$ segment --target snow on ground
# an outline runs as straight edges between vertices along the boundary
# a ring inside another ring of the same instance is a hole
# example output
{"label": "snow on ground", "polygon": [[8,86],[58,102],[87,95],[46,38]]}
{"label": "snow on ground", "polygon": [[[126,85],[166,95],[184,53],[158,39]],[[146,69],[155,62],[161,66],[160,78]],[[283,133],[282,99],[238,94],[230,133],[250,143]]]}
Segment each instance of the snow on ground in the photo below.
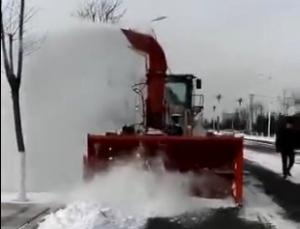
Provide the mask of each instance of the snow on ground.
{"label": "snow on ground", "polygon": [[248,177],[246,176],[244,181],[245,185],[244,194],[244,206],[239,216],[248,220],[255,221],[259,220],[264,223],[271,223],[277,229],[296,229],[300,228],[300,224],[295,223],[288,220],[283,217],[285,211],[279,206],[268,196],[258,187],[263,185],[259,181],[252,177]]}
{"label": "snow on ground", "polygon": [[47,216],[46,221],[40,224],[39,229],[50,229],[54,228],[59,229],[119,229],[141,228],[146,222],[147,218],[143,216],[136,215],[132,216],[118,210],[105,207],[101,206],[101,204],[94,203],[80,202],[75,203],[71,204],[64,209],[60,210],[54,214],[53,213]]}
{"label": "snow on ground", "polygon": [[270,143],[275,143],[275,136],[270,137],[260,136],[247,135],[243,135],[244,139],[248,140],[252,140],[263,141]]}
{"label": "snow on ground", "polygon": [[[161,216],[159,208],[154,208],[152,213],[137,208],[135,212],[117,209],[108,207],[100,203],[92,202],[85,202],[81,201],[70,204],[64,209],[58,211],[47,216],[45,221],[40,224],[39,229],[49,229],[53,228],[62,229],[115,229],[135,229],[144,228],[148,218]],[[278,229],[297,229],[300,225],[283,218],[284,211],[265,194],[258,187],[261,183],[249,176],[246,181],[244,206],[240,212],[239,217],[252,221],[258,221],[265,224],[271,224]],[[198,209],[192,210],[198,214],[204,214],[208,212],[208,210],[221,207],[213,201],[202,199],[199,198]],[[139,202],[139,206],[145,206],[150,203],[144,202]],[[202,200],[205,205],[201,206]],[[177,215],[170,214],[170,217]],[[136,202],[131,204],[136,206]],[[192,212],[191,208],[189,212]]]}
{"label": "snow on ground", "polygon": [[262,141],[272,144],[275,143],[276,136],[266,137],[268,136],[246,135],[248,134],[246,134],[231,130],[223,130],[219,132],[211,130],[215,135],[234,135],[236,137],[242,137],[247,140]]}
{"label": "snow on ground", "polygon": [[28,201],[24,202],[19,201],[18,198],[18,193],[14,192],[2,192],[1,190],[1,203],[15,203],[19,204],[38,203],[53,203],[57,198],[57,194],[51,193],[42,192],[36,193],[31,192],[27,193],[27,197]]}
{"label": "snow on ground", "polygon": [[128,164],[117,166],[105,174],[98,177],[91,183],[78,187],[75,191],[67,192],[62,198],[68,206],[54,214],[48,215],[45,221],[40,225],[40,229],[57,228],[65,229],[82,228],[104,229],[111,228],[117,229],[122,228],[141,228],[150,217],[170,217],[180,215],[189,212],[207,212],[208,210],[223,207],[233,207],[234,205],[232,198],[221,200],[217,199],[209,200],[189,196],[189,189],[192,176],[175,173],[170,173],[163,170],[159,171],[146,171],[138,164]]}
{"label": "snow on ground", "polygon": [[[278,152],[278,154],[269,154],[261,153],[251,150],[246,149],[244,155],[245,158],[266,168],[280,175],[281,177],[282,171],[282,167],[281,156]],[[295,164],[291,171],[291,172],[293,176],[288,178],[291,182],[295,183],[300,184],[300,156],[298,153],[296,156]]]}
{"label": "snow on ground", "polygon": [[[210,200],[202,198],[197,198],[189,196],[186,187],[190,180],[190,176],[185,176],[178,174],[172,174],[165,172],[156,173],[142,170],[138,167],[130,165],[121,165],[113,169],[106,174],[99,177],[88,185],[82,186],[71,192],[66,194],[63,198],[66,202],[67,207],[49,215],[45,219],[39,226],[39,229],[105,229],[137,229],[144,228],[148,218],[159,217],[166,217],[175,218],[180,215],[187,213],[195,213],[200,216],[205,215],[214,209],[233,207],[232,199],[220,200]],[[275,225],[277,229],[294,229],[299,228],[297,225],[283,218],[283,210],[257,186],[261,183],[251,177],[247,176],[245,183],[245,204],[238,217],[248,220],[255,221],[259,221],[263,223],[270,222]]]}

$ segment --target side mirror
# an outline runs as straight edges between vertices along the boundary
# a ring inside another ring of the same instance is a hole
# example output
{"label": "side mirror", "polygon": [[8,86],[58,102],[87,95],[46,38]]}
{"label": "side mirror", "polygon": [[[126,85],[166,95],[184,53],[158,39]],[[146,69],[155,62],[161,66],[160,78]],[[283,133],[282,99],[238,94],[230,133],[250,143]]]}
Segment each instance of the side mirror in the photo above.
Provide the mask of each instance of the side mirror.
{"label": "side mirror", "polygon": [[202,88],[202,84],[201,79],[196,79],[196,87],[197,89],[201,89]]}

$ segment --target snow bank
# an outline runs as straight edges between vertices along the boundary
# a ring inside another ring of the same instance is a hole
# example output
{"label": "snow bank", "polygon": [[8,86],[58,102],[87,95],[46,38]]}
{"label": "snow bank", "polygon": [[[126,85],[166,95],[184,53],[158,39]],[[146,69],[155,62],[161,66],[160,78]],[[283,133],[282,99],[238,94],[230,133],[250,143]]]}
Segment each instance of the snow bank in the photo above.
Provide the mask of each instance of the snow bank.
{"label": "snow bank", "polygon": [[[282,167],[281,156],[278,152],[278,154],[274,154],[258,153],[258,152],[246,149],[244,155],[245,158],[262,166],[276,173],[281,176],[282,174]],[[296,162],[291,172],[293,176],[288,178],[291,182],[295,183],[300,184],[300,155],[296,155]]]}

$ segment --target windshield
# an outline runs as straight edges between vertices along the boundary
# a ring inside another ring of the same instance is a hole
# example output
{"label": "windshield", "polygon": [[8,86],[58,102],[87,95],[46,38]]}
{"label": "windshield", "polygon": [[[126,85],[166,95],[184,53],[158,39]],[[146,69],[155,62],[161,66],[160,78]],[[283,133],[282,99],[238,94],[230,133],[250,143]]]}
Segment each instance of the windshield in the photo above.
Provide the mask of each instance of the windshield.
{"label": "windshield", "polygon": [[186,85],[185,83],[177,82],[168,82],[166,86],[166,98],[169,104],[170,103],[176,105],[181,105],[185,106],[186,102],[186,96],[187,90]]}

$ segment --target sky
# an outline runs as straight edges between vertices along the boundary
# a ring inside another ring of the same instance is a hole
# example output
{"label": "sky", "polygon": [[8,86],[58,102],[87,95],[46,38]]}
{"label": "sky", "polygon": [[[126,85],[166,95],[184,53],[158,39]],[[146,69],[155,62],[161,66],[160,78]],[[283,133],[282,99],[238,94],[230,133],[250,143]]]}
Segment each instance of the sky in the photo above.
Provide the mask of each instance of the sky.
{"label": "sky", "polygon": [[[300,83],[300,32],[299,28],[300,14],[300,1],[295,0],[187,0],[124,0],[123,6],[127,9],[126,16],[122,19],[121,26],[132,28],[143,26],[152,27],[159,41],[162,45],[166,53],[170,70],[174,73],[192,73],[203,79],[203,91],[205,97],[207,112],[216,104],[215,95],[221,93],[224,98],[220,109],[229,111],[237,106],[236,98],[243,97],[246,103],[250,93],[257,93],[256,100],[271,101],[265,96],[276,97],[282,94],[282,88],[297,88]],[[36,28],[44,29],[56,27],[66,27],[75,19],[70,16],[80,4],[81,0],[66,0],[62,1],[56,0],[41,1],[31,0],[31,4],[37,6],[39,10]],[[165,20],[154,23],[149,23],[152,19],[160,16],[167,16]]]}
{"label": "sky", "polygon": [[[235,108],[239,97],[243,97],[246,104],[250,93],[257,94],[254,100],[260,100],[266,103],[275,100],[277,96],[282,94],[283,88],[300,88],[300,29],[300,1],[295,0],[180,0],[123,0],[123,6],[127,11],[119,26],[132,28],[145,27],[152,28],[166,53],[169,67],[172,73],[192,73],[203,79],[203,92],[205,96],[205,103],[206,113],[210,114],[214,105],[218,106],[219,110],[229,111]],[[38,13],[34,18],[31,29],[46,34],[53,29],[62,29],[67,28],[76,20],[71,16],[83,0],[29,0],[27,4],[38,8]],[[149,21],[160,16],[167,16],[165,20],[153,23]],[[222,104],[218,105],[215,96],[219,93],[223,95]]]}

